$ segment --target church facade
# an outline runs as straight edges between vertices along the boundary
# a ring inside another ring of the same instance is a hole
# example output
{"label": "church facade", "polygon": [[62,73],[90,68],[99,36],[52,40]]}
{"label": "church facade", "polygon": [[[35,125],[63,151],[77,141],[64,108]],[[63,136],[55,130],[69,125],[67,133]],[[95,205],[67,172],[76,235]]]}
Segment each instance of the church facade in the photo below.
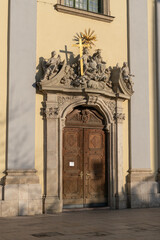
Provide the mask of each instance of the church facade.
{"label": "church facade", "polygon": [[160,179],[159,140],[159,93],[160,69],[159,65],[160,51],[160,27],[159,23],[160,13],[160,4],[159,0],[58,0],[7,0],[0,3],[1,18],[0,25],[0,60],[1,64],[0,75],[1,86],[0,91],[0,216],[32,215],[46,213],[62,212],[64,208],[78,208],[107,206],[113,209],[156,207],[160,207],[160,190],[159,185]]}

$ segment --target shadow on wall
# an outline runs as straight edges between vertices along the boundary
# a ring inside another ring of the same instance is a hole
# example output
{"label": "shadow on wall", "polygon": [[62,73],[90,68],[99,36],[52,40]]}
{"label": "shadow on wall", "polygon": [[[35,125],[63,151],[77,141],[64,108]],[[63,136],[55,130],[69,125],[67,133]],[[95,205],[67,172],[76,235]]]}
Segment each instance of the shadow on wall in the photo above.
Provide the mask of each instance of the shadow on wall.
{"label": "shadow on wall", "polygon": [[40,82],[43,78],[44,74],[43,69],[43,62],[46,60],[42,57],[39,58],[39,63],[37,67],[36,68],[37,72],[35,78],[36,82]]}
{"label": "shadow on wall", "polygon": [[[6,151],[6,135],[5,137],[6,131],[5,132],[6,126],[6,120],[4,116],[3,119],[1,114],[0,121],[0,137],[1,135],[0,140],[0,172],[1,170],[0,174],[3,174],[4,169],[5,171],[5,167]],[[0,179],[0,185],[4,182],[2,181],[4,180]],[[1,195],[0,198],[1,200]]]}
{"label": "shadow on wall", "polygon": [[[10,106],[8,120],[9,124],[8,126],[9,130],[7,142],[9,153],[8,157],[10,158],[10,164],[11,162],[10,168],[15,169],[29,169],[31,168],[30,164],[33,160],[32,143],[33,142],[34,144],[34,138],[32,142],[30,141],[31,139],[30,135],[31,133],[30,129],[28,127],[30,121],[30,127],[34,124],[33,120],[28,118],[28,114],[29,116],[31,112],[30,109],[30,105],[33,104],[31,99],[27,98],[25,97],[27,96],[21,96],[20,98],[19,96],[19,101],[14,101],[17,103],[13,105],[10,101]],[[18,94],[13,84],[12,86],[12,96],[13,100],[15,99],[17,94]],[[21,166],[18,165],[20,164]]]}
{"label": "shadow on wall", "polygon": [[[133,208],[143,208],[156,207],[160,207],[160,194],[159,189],[160,183],[152,180],[149,177],[144,180],[145,181],[131,183],[129,182],[128,181],[127,188],[127,193],[128,207]],[[128,175],[127,177],[127,182],[128,180]]]}

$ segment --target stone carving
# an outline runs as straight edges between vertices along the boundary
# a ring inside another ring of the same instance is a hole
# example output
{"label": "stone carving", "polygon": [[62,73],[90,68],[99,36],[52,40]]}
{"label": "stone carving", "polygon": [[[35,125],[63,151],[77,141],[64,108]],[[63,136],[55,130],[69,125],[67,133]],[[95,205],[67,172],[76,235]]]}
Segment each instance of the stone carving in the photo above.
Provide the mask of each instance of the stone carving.
{"label": "stone carving", "polygon": [[114,93],[121,94],[130,96],[134,93],[133,88],[133,83],[131,77],[131,76],[135,76],[131,74],[130,75],[130,71],[127,63],[125,62],[124,62],[122,67],[119,67],[119,66],[118,62],[115,68],[114,66],[112,70],[111,68],[111,79]]}
{"label": "stone carving", "polygon": [[82,110],[82,114],[81,118],[82,116],[82,121],[83,123],[87,123],[89,121],[90,115],[88,112],[89,111],[84,110],[83,112]]}
{"label": "stone carving", "polygon": [[59,107],[49,107],[45,105],[47,104],[43,103],[43,108],[41,110],[41,114],[45,120],[46,119],[55,118],[55,116],[59,114],[59,109],[60,111]]}
{"label": "stone carving", "polygon": [[129,71],[128,63],[126,62],[124,62],[121,70],[122,71],[122,75],[123,79],[126,84],[127,88],[131,90],[133,89],[133,83],[131,77],[132,75],[134,78],[134,75],[130,74],[130,69]]}
{"label": "stone carving", "polygon": [[69,86],[72,81],[77,78],[77,74],[76,76],[74,68],[68,65],[65,67],[64,74],[63,78],[60,80],[61,85],[62,84],[67,85]]}
{"label": "stone carving", "polygon": [[87,104],[95,104],[98,100],[98,96],[92,95],[88,95],[87,100]]}
{"label": "stone carving", "polygon": [[58,96],[57,99],[59,107],[60,106],[64,104],[64,103],[69,101],[78,99],[80,97],[76,96]]}
{"label": "stone carving", "polygon": [[107,105],[113,115],[115,112],[116,105],[115,101],[105,101],[104,103]]}
{"label": "stone carving", "polygon": [[71,125],[70,124],[74,125],[89,124],[93,125],[95,124],[102,125],[103,123],[103,119],[99,113],[98,113],[94,110],[90,110],[86,108],[87,109],[76,109],[71,112],[67,117],[66,119],[67,125]]}
{"label": "stone carving", "polygon": [[61,58],[59,54],[56,58],[55,55],[56,57],[56,53],[54,50],[51,54],[51,57],[46,61],[45,59],[42,63],[42,68],[44,73],[44,77],[43,80],[48,80],[54,77],[59,72],[61,63]]}
{"label": "stone carving", "polygon": [[51,54],[51,58],[42,62],[42,66],[44,75],[43,80],[37,84],[41,89],[49,87],[50,88],[54,88],[73,89],[77,90],[82,89],[87,89],[100,90],[112,93],[121,93],[130,97],[133,93],[133,83],[131,79],[132,74],[131,76],[128,65],[125,61],[121,69],[117,63],[116,67],[106,67],[106,62],[103,61],[101,51],[100,49],[96,50],[91,56],[88,49],[89,48],[83,48],[83,65],[84,73],[85,74],[81,75],[80,67],[80,63],[81,57],[76,57],[73,64],[69,65],[65,65],[65,61],[61,62],[61,59],[59,55],[56,58],[56,53],[54,50]]}
{"label": "stone carving", "polygon": [[123,113],[115,113],[114,115],[114,119],[121,122],[121,121],[125,120],[125,114]]}

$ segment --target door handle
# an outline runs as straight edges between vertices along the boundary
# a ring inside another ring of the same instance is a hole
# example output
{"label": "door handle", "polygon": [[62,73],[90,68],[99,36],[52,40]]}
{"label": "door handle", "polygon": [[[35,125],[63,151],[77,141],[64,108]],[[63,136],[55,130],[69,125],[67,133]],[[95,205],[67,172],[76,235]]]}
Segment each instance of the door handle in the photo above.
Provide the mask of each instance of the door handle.
{"label": "door handle", "polygon": [[83,171],[81,171],[81,172],[78,176],[82,177],[80,178],[83,179]]}
{"label": "door handle", "polygon": [[86,176],[89,177],[90,175],[90,173],[86,173]]}

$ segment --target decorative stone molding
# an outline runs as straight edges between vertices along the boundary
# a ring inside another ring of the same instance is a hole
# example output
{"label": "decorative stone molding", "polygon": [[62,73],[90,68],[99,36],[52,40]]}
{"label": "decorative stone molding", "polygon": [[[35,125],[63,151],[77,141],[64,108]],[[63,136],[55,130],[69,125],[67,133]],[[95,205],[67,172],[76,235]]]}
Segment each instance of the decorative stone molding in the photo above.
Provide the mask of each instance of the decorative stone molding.
{"label": "decorative stone molding", "polygon": [[51,118],[55,118],[56,117],[54,116],[59,114],[59,107],[51,108],[53,107],[47,107],[45,110],[45,114],[46,118],[51,119]]}
{"label": "decorative stone molding", "polygon": [[92,95],[88,94],[87,97],[87,104],[92,104],[90,105],[95,104],[96,104],[96,103],[98,100],[98,96],[94,95]]}
{"label": "decorative stone molding", "polygon": [[108,100],[110,101],[104,101],[104,102],[110,110],[114,116],[114,114],[116,109],[115,110],[116,106],[116,102],[114,101]]}
{"label": "decorative stone molding", "polygon": [[74,15],[82,17],[84,17],[100,21],[111,23],[114,19],[114,18],[115,17],[106,15],[90,12],[83,10],[69,7],[59,4],[57,4],[54,6],[56,10],[60,12]]}
{"label": "decorative stone molding", "polygon": [[153,173],[152,174],[152,170],[148,169],[131,169],[127,171],[129,172],[129,173],[127,177],[127,182],[133,182],[148,181],[155,181],[155,177]]}
{"label": "decorative stone molding", "polygon": [[39,184],[39,177],[36,175],[37,171],[35,170],[7,170],[5,171],[6,175],[4,178],[4,183],[5,185],[12,184]]}
{"label": "decorative stone molding", "polygon": [[106,132],[109,133],[110,133],[111,129],[111,124],[107,124],[107,126],[105,128]]}
{"label": "decorative stone molding", "polygon": [[65,126],[65,119],[61,119],[61,127],[64,128]]}
{"label": "decorative stone molding", "polygon": [[58,106],[54,106],[58,104],[43,102],[42,102],[43,107],[41,109],[41,115],[42,115],[44,119],[50,119],[57,118],[60,109],[59,108],[59,104]]}
{"label": "decorative stone molding", "polygon": [[69,101],[76,100],[80,97],[76,96],[58,96],[57,99],[59,107],[60,106]]}
{"label": "decorative stone molding", "polygon": [[121,121],[125,120],[125,114],[123,113],[115,113],[114,115],[114,119],[118,121],[119,122],[123,122]]}

